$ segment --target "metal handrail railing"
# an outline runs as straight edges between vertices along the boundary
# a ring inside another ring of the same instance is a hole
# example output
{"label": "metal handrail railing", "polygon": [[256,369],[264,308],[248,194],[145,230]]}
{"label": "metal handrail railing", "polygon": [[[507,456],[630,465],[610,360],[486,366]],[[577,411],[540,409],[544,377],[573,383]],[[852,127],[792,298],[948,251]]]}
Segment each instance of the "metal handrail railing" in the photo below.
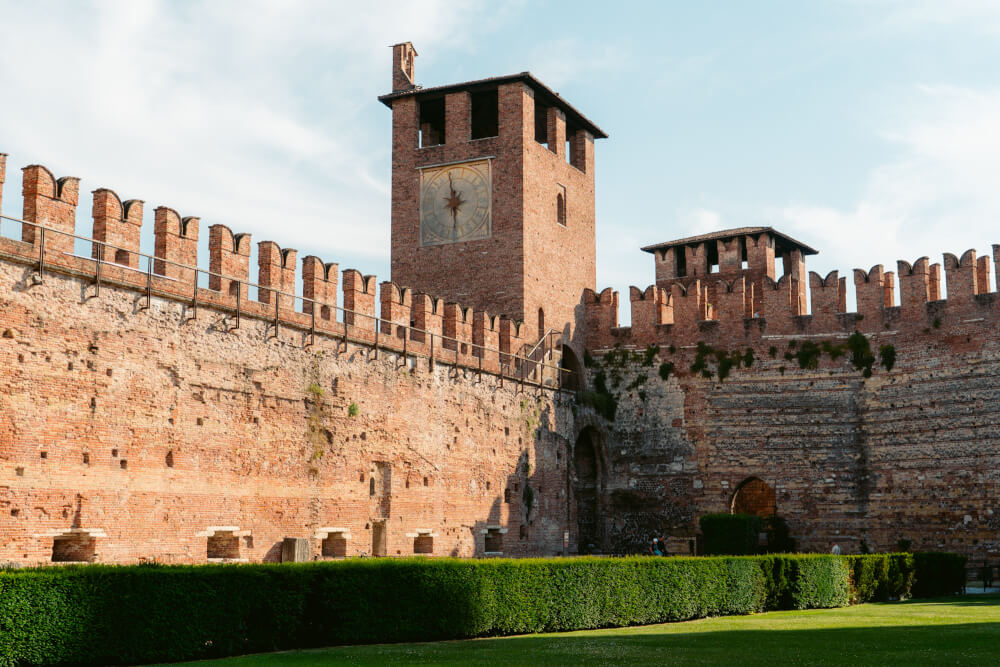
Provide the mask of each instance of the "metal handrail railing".
{"label": "metal handrail railing", "polygon": [[[407,349],[414,332],[426,336],[429,344],[428,367],[433,370],[435,362],[449,363],[446,359],[435,358],[435,337],[442,342],[441,349],[447,349],[442,343],[454,343],[454,367],[474,368],[480,373],[497,374],[502,384],[504,377],[519,380],[521,386],[528,385],[562,392],[561,375],[566,369],[533,360],[511,351],[506,351],[392,321],[378,316],[347,309],[337,305],[279,290],[271,286],[264,286],[250,281],[119,246],[29,221],[0,214],[0,219],[30,226],[39,231],[38,283],[43,282],[45,273],[45,234],[56,234],[89,243],[98,249],[97,258],[65,253],[79,259],[95,262],[95,296],[99,296],[103,277],[102,264],[109,264],[121,269],[144,273],[146,277],[145,291],[146,303],[143,308],[150,308],[153,291],[153,278],[160,280],[178,280],[153,271],[154,262],[194,272],[191,307],[197,317],[198,297],[198,278],[203,275],[235,283],[235,331],[240,325],[242,292],[244,287],[257,289],[259,298],[262,293],[275,295],[273,326],[277,337],[280,324],[280,298],[286,297],[292,300],[293,308],[296,300],[301,300],[304,306],[310,304],[311,323],[308,329],[311,339],[309,345],[313,344],[316,332],[316,312],[324,307],[343,314],[344,331],[342,339],[345,344],[350,340],[356,344],[371,345],[377,359],[382,324],[402,330],[403,357],[420,355]],[[104,259],[104,249],[119,250],[146,260],[146,271]],[[348,328],[356,325],[348,323],[348,317],[373,320],[374,341],[370,342],[361,338],[348,336]],[[528,363],[543,367],[543,376],[537,383],[524,381],[523,373],[519,378],[515,374],[516,370]],[[497,353],[499,361],[498,373],[483,368],[483,359],[486,352]],[[478,357],[478,368],[459,362],[463,346],[473,349],[472,356]],[[557,380],[554,387],[544,385],[544,368],[554,369]],[[158,296],[177,299],[179,294],[160,290]],[[286,323],[286,327],[303,328],[294,323]],[[214,308],[227,309],[223,304],[212,304]]]}
{"label": "metal handrail railing", "polygon": [[536,352],[539,346],[546,342],[549,336],[555,333],[555,328],[548,328],[545,332],[526,354],[523,355],[527,358],[533,358],[534,353]]}

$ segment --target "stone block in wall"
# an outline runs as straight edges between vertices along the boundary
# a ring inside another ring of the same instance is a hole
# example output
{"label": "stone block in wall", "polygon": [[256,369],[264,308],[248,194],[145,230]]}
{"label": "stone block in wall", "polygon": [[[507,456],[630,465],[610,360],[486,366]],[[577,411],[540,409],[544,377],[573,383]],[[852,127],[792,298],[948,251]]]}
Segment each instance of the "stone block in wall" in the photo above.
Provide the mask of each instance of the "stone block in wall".
{"label": "stone block in wall", "polygon": [[272,241],[263,241],[258,244],[258,299],[261,303],[272,304],[272,297],[279,298],[278,305],[280,310],[294,310],[294,297],[276,295],[274,292],[295,295],[295,270],[297,259],[297,249],[282,249]]}
{"label": "stone block in wall", "polygon": [[140,268],[139,256],[141,227],[143,220],[143,200],[128,200],[123,203],[114,191],[107,189],[98,189],[93,192],[93,240],[109,245],[103,247],[95,243],[92,248],[92,257],[136,269]]}
{"label": "stone block in wall", "polygon": [[473,323],[472,336],[474,348],[473,354],[496,362],[498,358],[500,327],[500,318],[483,311],[474,311],[473,316]]}
{"label": "stone block in wall", "polygon": [[435,346],[440,346],[440,338],[443,332],[444,302],[424,293],[418,293],[413,296],[412,303],[412,313],[415,329],[412,333],[413,340],[430,345],[433,337]]}
{"label": "stone block in wall", "polygon": [[[75,217],[79,193],[79,179],[74,177],[55,178],[50,170],[40,165],[31,165],[23,169],[23,219],[57,231],[45,234],[45,252],[47,257],[57,258],[64,253],[72,253],[74,249]],[[22,225],[22,241],[36,245],[40,243],[41,237],[40,230],[30,225]]]}
{"label": "stone block in wall", "polygon": [[585,289],[583,297],[585,322],[586,326],[586,348],[591,349],[601,349],[612,346],[611,329],[619,327],[619,293],[610,288],[606,288],[598,294],[589,289]]}
{"label": "stone block in wall", "polygon": [[796,313],[793,281],[789,274],[785,274],[777,281],[765,277],[762,282],[761,299],[761,312],[765,320],[768,334],[785,334],[792,331],[792,316]]}
{"label": "stone block in wall", "polygon": [[[508,366],[515,364],[517,360],[512,357],[519,354],[527,341],[527,334],[525,325],[521,322],[504,317],[500,318],[500,329],[499,340],[501,356],[501,364]],[[505,372],[509,372],[508,368]]]}
{"label": "stone block in wall", "polygon": [[885,290],[885,276],[882,265],[875,265],[867,272],[861,269],[854,269],[854,279],[856,290],[857,312],[862,316],[862,320],[859,324],[859,328],[868,331],[879,330],[884,308]]}
{"label": "stone block in wall", "polygon": [[281,557],[281,562],[307,562],[311,560],[309,540],[305,538],[285,537],[282,542]]}
{"label": "stone block in wall", "polygon": [[406,335],[411,324],[412,314],[412,293],[409,288],[401,287],[390,281],[386,281],[380,284],[381,320],[381,333],[388,335],[396,336],[401,338]]}
{"label": "stone block in wall", "polygon": [[959,258],[950,253],[944,253],[943,259],[947,289],[947,298],[949,306],[953,305],[963,307],[970,303],[976,293],[977,282],[976,269],[976,253],[974,249],[969,249]]}
{"label": "stone block in wall", "polygon": [[925,317],[927,312],[926,305],[929,299],[930,291],[930,275],[927,257],[921,257],[912,264],[903,260],[897,261],[897,269],[900,285],[900,305],[903,318],[908,320],[919,321]]}
{"label": "stone block in wall", "polygon": [[251,250],[251,234],[233,234],[226,225],[216,224],[209,227],[209,253],[210,267],[209,288],[235,298],[239,292],[239,298],[244,301],[247,299],[249,278],[249,258]]}
{"label": "stone block in wall", "polygon": [[634,286],[630,287],[630,296],[632,323],[632,335],[633,343],[639,346],[654,344],[657,340],[657,327],[662,324],[671,323],[673,315],[673,307],[665,289],[655,285],[649,285],[644,292]]}
{"label": "stone block in wall", "polygon": [[723,338],[728,340],[742,337],[746,315],[746,279],[741,276],[731,281],[723,280],[717,280],[715,290],[718,312],[716,318],[720,323],[720,333]]}
{"label": "stone block in wall", "polygon": [[200,219],[196,217],[181,217],[175,210],[161,206],[154,210],[154,234],[155,244],[154,257],[158,258],[154,263],[154,273],[177,280],[183,284],[193,284],[195,271],[191,267],[197,267],[197,253]]}
{"label": "stone block in wall", "polygon": [[443,330],[443,347],[452,350],[456,350],[464,354],[468,352],[469,346],[472,342],[472,309],[463,307],[459,304],[452,302],[447,302],[444,307]]}
{"label": "stone block in wall", "polygon": [[676,282],[671,285],[671,294],[670,299],[673,309],[674,339],[680,344],[689,344],[698,339],[699,322],[704,319],[705,313],[704,290],[703,292],[701,281],[696,279],[686,285]]}
{"label": "stone block in wall", "polygon": [[316,256],[307,256],[303,261],[302,269],[303,277],[303,295],[305,299],[303,303],[303,313],[312,314],[314,307],[313,301],[318,302],[318,309],[316,313],[316,320],[331,324],[337,320],[336,308],[338,303],[337,294],[339,277],[338,272],[340,267],[335,263],[324,263]]}
{"label": "stone block in wall", "polygon": [[976,271],[976,294],[985,294],[990,292],[990,265],[991,261],[989,256],[984,256],[977,258]]}
{"label": "stone block in wall", "polygon": [[343,272],[344,316],[344,322],[358,332],[374,332],[376,324],[375,295],[376,277],[371,275],[363,276],[358,270],[348,269]]}

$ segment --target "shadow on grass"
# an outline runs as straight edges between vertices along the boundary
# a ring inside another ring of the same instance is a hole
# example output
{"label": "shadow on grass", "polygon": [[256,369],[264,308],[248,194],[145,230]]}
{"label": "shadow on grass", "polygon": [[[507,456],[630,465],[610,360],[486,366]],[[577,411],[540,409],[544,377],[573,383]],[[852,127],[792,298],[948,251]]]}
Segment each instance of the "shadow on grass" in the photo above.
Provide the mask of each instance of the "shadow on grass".
{"label": "shadow on grass", "polygon": [[[782,617],[768,617],[768,626],[750,629],[716,629],[704,625],[698,631],[689,623],[601,630],[587,633],[569,633],[427,643],[356,646],[248,656],[218,661],[212,664],[281,664],[304,665],[337,664],[471,664],[502,665],[521,664],[544,665],[583,664],[732,664],[749,665],[804,664],[995,664],[1000,646],[1000,622],[968,623],[936,623],[864,627],[865,618],[856,618],[856,626],[809,629],[782,627]],[[766,617],[741,617],[737,619],[711,619],[702,623],[751,621],[757,623]],[[942,602],[968,607],[963,600]]]}

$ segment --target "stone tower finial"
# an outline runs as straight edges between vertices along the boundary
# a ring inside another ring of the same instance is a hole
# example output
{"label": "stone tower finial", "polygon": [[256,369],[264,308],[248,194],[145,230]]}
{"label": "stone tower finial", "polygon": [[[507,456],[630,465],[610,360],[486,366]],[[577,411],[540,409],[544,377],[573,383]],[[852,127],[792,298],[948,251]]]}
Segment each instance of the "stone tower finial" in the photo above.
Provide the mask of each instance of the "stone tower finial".
{"label": "stone tower finial", "polygon": [[412,89],[416,87],[414,81],[414,59],[418,55],[411,42],[404,42],[392,45],[393,53],[392,78],[393,86],[393,92]]}

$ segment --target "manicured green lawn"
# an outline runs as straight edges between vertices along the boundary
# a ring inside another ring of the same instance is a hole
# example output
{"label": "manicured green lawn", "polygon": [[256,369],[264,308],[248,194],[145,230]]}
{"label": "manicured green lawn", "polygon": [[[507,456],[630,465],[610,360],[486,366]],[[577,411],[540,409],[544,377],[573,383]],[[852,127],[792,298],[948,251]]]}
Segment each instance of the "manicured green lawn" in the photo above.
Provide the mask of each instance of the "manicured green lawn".
{"label": "manicured green lawn", "polygon": [[426,664],[567,665],[586,663],[606,665],[687,664],[771,665],[786,664],[1000,664],[1000,594],[894,603],[868,604],[833,610],[784,611],[741,617],[724,617],[661,625],[489,639],[387,645],[355,646],[248,656],[212,662],[221,665],[327,665],[331,664],[376,665],[406,663]]}

